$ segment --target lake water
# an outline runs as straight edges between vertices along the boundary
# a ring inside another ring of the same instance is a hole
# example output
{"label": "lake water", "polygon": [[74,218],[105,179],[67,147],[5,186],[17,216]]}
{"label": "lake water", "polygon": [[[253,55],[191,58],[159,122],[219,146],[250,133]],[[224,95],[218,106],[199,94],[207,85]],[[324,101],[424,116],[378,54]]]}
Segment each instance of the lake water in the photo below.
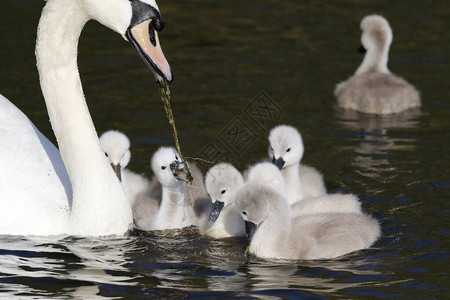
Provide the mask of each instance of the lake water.
{"label": "lake water", "polygon": [[[447,298],[449,293],[450,139],[450,89],[447,77],[450,73],[449,5],[443,1],[304,1],[248,1],[179,0],[170,2],[158,1],[167,25],[160,35],[163,48],[175,75],[172,91],[172,104],[180,135],[181,146],[186,156],[231,161],[242,170],[266,156],[268,130],[275,124],[295,125],[303,135],[306,150],[303,162],[317,168],[324,174],[328,190],[351,192],[360,196],[365,211],[375,216],[382,224],[383,236],[372,248],[350,254],[338,259],[289,263],[275,263],[244,256],[245,239],[215,240],[199,236],[194,230],[186,230],[175,236],[160,236],[152,233],[134,232],[125,237],[106,239],[66,237],[58,239],[11,236],[0,236],[0,297],[80,299],[110,298],[217,299],[266,299],[333,298],[358,299],[363,297],[432,299]],[[149,165],[151,155],[161,145],[172,145],[171,129],[166,120],[158,90],[151,75],[129,44],[116,34],[94,22],[89,22],[80,39],[79,67],[90,110],[99,133],[112,128],[123,130],[132,140],[132,160],[129,169],[151,176]],[[389,67],[395,73],[404,77],[421,91],[423,106],[420,110],[384,117],[371,116],[338,110],[332,93],[335,85],[353,73],[363,58],[357,53],[360,36],[359,22],[366,14],[380,13],[389,20],[394,32]],[[0,8],[0,92],[22,109],[46,136],[54,141],[35,70],[34,46],[38,19],[44,2],[33,0],[1,0]],[[230,132],[242,132],[238,142],[230,137]]]}

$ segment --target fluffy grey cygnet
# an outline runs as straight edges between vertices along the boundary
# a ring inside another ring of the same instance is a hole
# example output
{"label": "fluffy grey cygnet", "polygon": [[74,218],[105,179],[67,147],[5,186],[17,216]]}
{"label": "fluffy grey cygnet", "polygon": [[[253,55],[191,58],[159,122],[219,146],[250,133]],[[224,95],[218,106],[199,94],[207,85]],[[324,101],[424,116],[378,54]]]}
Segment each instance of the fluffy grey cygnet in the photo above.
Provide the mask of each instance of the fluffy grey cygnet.
{"label": "fluffy grey cygnet", "polygon": [[245,236],[245,226],[244,221],[235,207],[235,194],[244,183],[241,173],[233,166],[227,163],[221,163],[215,165],[209,169],[205,177],[205,183],[206,189],[211,198],[213,205],[211,211],[210,224],[209,228],[205,228],[202,234],[218,239],[236,236]]}
{"label": "fluffy grey cygnet", "polygon": [[[182,162],[179,155],[173,147],[162,147],[153,155],[151,166],[155,176],[152,180],[148,189],[144,192],[139,194],[133,208],[133,214],[135,226],[139,229],[144,230],[155,230],[178,229],[193,225],[198,227],[201,231],[208,222],[211,208],[211,200],[206,191],[203,181],[203,176],[201,172],[194,163]],[[193,179],[190,183],[187,180],[187,176],[184,164],[188,164],[189,170]]]}
{"label": "fluffy grey cygnet", "polygon": [[307,198],[322,196],[326,194],[326,190],[322,175],[315,169],[311,167],[303,165],[300,162],[304,153],[304,147],[302,137],[296,128],[286,125],[280,125],[275,127],[270,131],[269,138],[270,145],[268,150],[269,156],[273,162],[281,171],[285,182],[287,199],[290,205]]}
{"label": "fluffy grey cygnet", "polygon": [[179,174],[184,172],[180,165],[182,162],[176,150],[172,147],[161,147],[153,155],[151,161],[151,167],[155,177],[152,181],[148,190],[144,193],[139,194],[133,207],[133,216],[136,228],[143,230],[156,230],[179,229],[193,225],[192,221],[188,212],[187,205],[185,198],[185,192],[186,186],[185,181],[178,178],[184,176]]}
{"label": "fluffy grey cygnet", "polygon": [[[323,213],[362,213],[361,208],[361,204],[358,198],[352,194],[337,194],[328,194],[317,197],[304,199],[291,205],[292,217],[295,217],[299,215]],[[277,192],[283,197],[286,198],[286,191],[283,177],[281,172],[274,164],[267,162],[262,162],[251,167],[247,172],[246,182],[252,182],[273,188]]]}
{"label": "fluffy grey cygnet", "polygon": [[410,84],[405,80],[391,73],[387,67],[389,50],[393,37],[392,31],[388,22],[384,17],[377,15],[368,15],[361,22],[362,35],[361,38],[362,45],[367,52],[362,63],[357,70],[354,76],[336,86],[335,93],[339,107],[350,109],[366,113],[377,114],[388,114],[399,113],[414,107],[421,107],[421,102],[419,92]]}
{"label": "fluffy grey cygnet", "polygon": [[138,194],[148,189],[149,183],[146,177],[135,173],[127,169],[126,168],[129,163],[131,158],[130,147],[130,140],[124,133],[114,130],[110,130],[103,133],[99,138],[102,148],[110,162],[111,166],[119,179],[127,197],[130,201],[131,205],[133,205]]}
{"label": "fluffy grey cygnet", "polygon": [[284,198],[272,188],[255,183],[246,183],[236,195],[236,206],[241,215],[246,222],[247,233],[250,240],[249,253],[264,259],[286,259],[290,260],[305,259],[326,259],[338,257],[348,253],[370,247],[378,238],[381,234],[379,223],[373,218],[365,214],[347,213],[324,213],[304,215],[292,218],[290,206]]}

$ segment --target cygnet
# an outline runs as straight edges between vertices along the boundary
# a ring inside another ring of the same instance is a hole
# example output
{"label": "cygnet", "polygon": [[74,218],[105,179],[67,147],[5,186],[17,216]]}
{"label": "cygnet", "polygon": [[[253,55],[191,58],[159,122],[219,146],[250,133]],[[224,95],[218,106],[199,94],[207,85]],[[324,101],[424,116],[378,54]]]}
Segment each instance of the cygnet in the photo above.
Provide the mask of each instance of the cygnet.
{"label": "cygnet", "polygon": [[205,178],[205,183],[206,189],[212,200],[212,206],[210,220],[210,226],[204,230],[203,234],[217,239],[238,236],[245,236],[245,230],[244,221],[235,207],[235,194],[244,183],[241,173],[233,166],[227,163],[220,163],[209,169]]}
{"label": "cygnet", "polygon": [[[356,196],[352,194],[343,194],[337,193],[335,194],[328,194],[313,198],[308,198],[291,205],[292,217],[300,215],[322,213],[361,213],[361,204]],[[251,167],[247,172],[247,182],[253,182],[273,188],[277,192],[284,198],[286,198],[286,193],[284,181],[281,171],[273,164],[266,162],[262,162]]]}
{"label": "cygnet", "polygon": [[324,214],[310,214],[292,218],[290,207],[285,199],[272,188],[251,182],[244,185],[236,195],[236,206],[241,215],[246,222],[246,229],[250,244],[248,248],[249,253],[264,259],[285,259],[289,260],[308,259],[328,259],[338,257],[348,253],[370,247],[378,238],[381,234],[379,223],[373,218],[364,214],[346,213]]}
{"label": "cygnet", "polygon": [[273,162],[281,171],[285,182],[287,199],[290,205],[307,198],[318,197],[326,194],[326,190],[322,175],[316,169],[300,164],[302,158],[304,153],[304,147],[301,134],[294,127],[286,125],[280,125],[275,127],[270,131],[269,138],[270,145],[268,150],[269,156]]}
{"label": "cygnet", "polygon": [[187,208],[187,204],[185,200],[185,181],[186,175],[184,166],[178,154],[173,147],[161,147],[153,155],[151,161],[151,168],[155,175],[147,192],[139,195],[133,207],[133,215],[136,227],[142,230],[155,230],[178,229],[193,225]]}
{"label": "cygnet", "polygon": [[405,80],[391,73],[387,67],[389,50],[393,37],[392,31],[388,22],[384,17],[377,15],[368,15],[361,21],[362,37],[361,35],[362,48],[366,53],[363,61],[357,70],[354,76],[336,86],[335,93],[337,100],[339,106],[345,109],[350,109],[365,113],[378,114],[392,114],[399,113],[412,108],[421,106],[421,102],[419,92],[410,84]]}
{"label": "cygnet", "polygon": [[109,159],[111,166],[116,174],[132,206],[133,205],[138,194],[149,188],[149,183],[146,177],[135,173],[127,169],[126,168],[129,163],[131,158],[130,147],[130,140],[124,133],[114,130],[109,130],[102,134],[100,138],[100,143],[107,158]]}

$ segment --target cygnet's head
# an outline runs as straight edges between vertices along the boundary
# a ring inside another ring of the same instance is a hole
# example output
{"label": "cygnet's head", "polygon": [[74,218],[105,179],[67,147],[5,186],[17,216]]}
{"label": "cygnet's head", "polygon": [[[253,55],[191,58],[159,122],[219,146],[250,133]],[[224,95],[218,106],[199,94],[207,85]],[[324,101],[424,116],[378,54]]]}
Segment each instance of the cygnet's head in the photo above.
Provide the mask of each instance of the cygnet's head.
{"label": "cygnet's head", "polygon": [[121,132],[114,130],[109,130],[102,134],[100,138],[100,143],[103,150],[118,178],[121,180],[121,170],[125,168],[128,164],[130,162],[131,154],[129,150],[130,144],[130,140],[126,135]]}
{"label": "cygnet's head", "polygon": [[162,186],[169,187],[178,186],[178,172],[183,171],[179,168],[183,163],[181,160],[179,155],[173,147],[160,147],[153,155],[151,161],[151,167],[155,175]]}
{"label": "cygnet's head", "polygon": [[285,167],[299,163],[303,156],[304,152],[304,148],[301,134],[294,127],[286,125],[280,125],[275,127],[270,131],[269,138],[270,145],[268,149],[268,153],[273,162],[280,170]]}
{"label": "cygnet's head", "polygon": [[236,195],[236,206],[239,212],[245,221],[247,237],[250,241],[257,229],[269,216],[274,211],[288,205],[279,194],[273,189],[267,186],[252,182],[247,183],[240,189]]}
{"label": "cygnet's head", "polygon": [[376,50],[381,51],[387,47],[389,48],[393,38],[392,30],[387,20],[383,17],[379,15],[369,15],[364,17],[360,25],[362,31],[361,42],[363,47],[368,51]]}
{"label": "cygnet's head", "polygon": [[205,177],[205,187],[212,200],[212,210],[210,218],[210,221],[214,222],[219,216],[222,208],[234,202],[235,193],[245,183],[241,174],[233,165],[226,163],[220,163],[209,169]]}
{"label": "cygnet's head", "polygon": [[286,195],[285,184],[283,176],[280,170],[273,163],[267,162],[263,162],[255,165],[250,168],[247,173],[247,182],[253,182],[268,186],[272,188],[277,191],[280,195],[284,196]]}

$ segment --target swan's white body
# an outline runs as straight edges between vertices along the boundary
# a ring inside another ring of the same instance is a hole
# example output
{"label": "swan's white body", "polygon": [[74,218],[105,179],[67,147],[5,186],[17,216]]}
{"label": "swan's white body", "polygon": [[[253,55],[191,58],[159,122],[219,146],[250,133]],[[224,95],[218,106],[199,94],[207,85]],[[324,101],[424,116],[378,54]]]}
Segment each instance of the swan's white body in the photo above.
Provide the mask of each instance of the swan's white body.
{"label": "swan's white body", "polygon": [[124,133],[114,130],[110,130],[103,133],[100,137],[100,143],[105,154],[108,158],[111,165],[116,174],[119,178],[123,189],[132,207],[136,199],[137,195],[146,191],[149,187],[149,182],[144,176],[137,174],[127,169],[126,168],[129,163],[131,158],[131,154],[129,149],[130,145],[130,140]]}
{"label": "swan's white body", "polygon": [[237,210],[235,204],[235,194],[244,183],[243,177],[235,167],[227,163],[220,163],[209,169],[205,177],[205,185],[213,203],[219,202],[223,202],[223,207],[219,212],[220,214],[215,221],[203,230],[200,230],[202,234],[218,239],[245,235],[245,226],[244,221]]}
{"label": "swan's white body", "polygon": [[[95,19],[124,36],[134,12],[128,0],[49,0],[43,10],[39,24],[36,48],[36,56],[41,86],[52,127],[58,142],[60,154],[56,149],[17,108],[4,98],[0,98],[0,157],[2,166],[0,172],[0,234],[35,235],[53,235],[66,234],[91,236],[120,235],[126,233],[132,224],[132,214],[130,205],[120,184],[101,149],[97,135],[85,101],[77,66],[77,49],[78,39],[85,23],[91,19]],[[157,9],[156,3],[152,0],[143,0],[151,4]]]}
{"label": "swan's white body", "polygon": [[315,169],[311,167],[299,164],[304,154],[304,147],[301,135],[294,127],[285,125],[280,125],[273,128],[269,135],[269,156],[280,169],[283,176],[286,188],[286,197],[290,205],[307,198],[322,196],[326,194],[326,190],[322,175]]}
{"label": "swan's white body", "polygon": [[367,51],[363,61],[357,70],[354,76],[336,86],[335,93],[339,106],[346,109],[350,109],[366,113],[379,114],[388,114],[399,113],[414,107],[420,107],[421,103],[419,93],[413,86],[403,79],[392,74],[387,67],[389,50],[393,37],[391,27],[384,17],[376,15],[368,15],[361,22],[361,28],[363,32],[361,38],[362,44]]}
{"label": "swan's white body", "polygon": [[0,234],[31,234],[41,235],[48,234],[55,235],[69,232],[68,220],[72,197],[71,184],[63,162],[57,149],[32,123],[21,111],[0,94],[0,144],[0,163],[1,167],[0,176]]}
{"label": "swan's white body", "polygon": [[254,255],[267,259],[327,259],[337,257],[347,253],[370,247],[378,238],[380,234],[380,227],[377,221],[368,215],[351,213],[324,213],[303,215],[293,218],[291,209],[286,200],[272,188],[254,183],[247,183],[237,194],[236,205],[243,218],[248,222],[247,228],[255,227],[248,251]]}

